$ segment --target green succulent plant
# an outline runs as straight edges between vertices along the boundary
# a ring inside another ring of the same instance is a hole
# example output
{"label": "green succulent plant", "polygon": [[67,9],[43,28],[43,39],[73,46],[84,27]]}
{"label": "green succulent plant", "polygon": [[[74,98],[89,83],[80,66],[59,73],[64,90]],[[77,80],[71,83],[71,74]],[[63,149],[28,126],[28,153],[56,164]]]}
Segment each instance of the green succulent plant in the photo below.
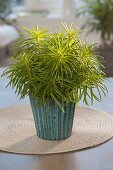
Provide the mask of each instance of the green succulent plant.
{"label": "green succulent plant", "polygon": [[84,23],[83,27],[88,27],[88,28],[90,32],[94,31],[99,32],[101,36],[102,44],[107,44],[108,42],[113,43],[113,0],[80,0],[83,2],[83,6],[81,6],[79,10],[78,15],[85,15],[87,19],[85,25]]}
{"label": "green succulent plant", "polygon": [[[101,101],[101,93],[102,91],[105,95],[107,90],[103,82],[105,76],[103,72],[98,68],[103,66],[100,61],[100,57],[94,49],[93,45],[89,45],[81,40],[79,36],[80,30],[76,29],[72,29],[72,26],[68,27],[64,22],[62,29],[58,32],[52,33],[47,30],[43,29],[39,29],[37,25],[36,29],[33,28],[31,29],[25,28],[26,32],[23,36],[21,40],[16,44],[19,49],[16,56],[12,57],[11,63],[7,69],[4,72],[2,76],[5,75],[10,79],[8,85],[15,89],[15,91],[22,99],[27,95],[32,97],[36,99],[36,101],[41,103],[46,102],[51,98],[51,99],[55,100],[59,107],[64,108],[60,104],[59,100],[63,100],[67,102],[71,101],[77,103],[81,98],[87,105],[89,100],[93,103],[94,99]],[[94,91],[96,87],[98,94],[97,96]]]}

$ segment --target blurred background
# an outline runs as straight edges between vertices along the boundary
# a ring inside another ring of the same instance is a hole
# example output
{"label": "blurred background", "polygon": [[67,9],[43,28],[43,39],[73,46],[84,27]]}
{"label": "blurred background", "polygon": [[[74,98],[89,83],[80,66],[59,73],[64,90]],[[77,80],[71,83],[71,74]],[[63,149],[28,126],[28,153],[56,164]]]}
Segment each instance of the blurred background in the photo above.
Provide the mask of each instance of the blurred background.
{"label": "blurred background", "polygon": [[113,47],[112,49],[113,43],[113,0],[0,0],[0,66],[4,66],[8,65],[8,59],[14,52],[12,48],[12,44],[14,44],[17,38],[21,37],[21,32],[23,32],[23,27],[25,26],[30,28],[35,27],[37,23],[40,27],[44,27],[48,28],[53,32],[58,31],[61,25],[61,21],[65,21],[68,24],[73,23],[73,27],[77,27],[84,30],[81,34],[81,38],[91,44],[97,43],[96,49],[104,58],[105,72],[108,77],[113,76]]}
{"label": "blurred background", "polygon": [[[83,1],[77,0],[0,0],[0,65],[2,65],[6,64],[4,60],[9,54],[11,52],[9,46],[20,36],[20,32],[24,31],[23,30],[23,26],[30,27],[28,28],[35,27],[37,23],[40,27],[46,27],[50,29],[53,32],[57,31],[60,27],[61,21],[65,21],[70,24],[71,22],[76,27],[80,28],[84,21],[84,18],[80,17],[76,17],[76,9],[80,7],[82,2]],[[99,38],[98,35],[97,35],[91,34],[93,35],[88,35],[90,36],[89,40],[92,44],[93,41],[99,42]],[[86,32],[86,31],[85,31],[82,36],[84,40]]]}

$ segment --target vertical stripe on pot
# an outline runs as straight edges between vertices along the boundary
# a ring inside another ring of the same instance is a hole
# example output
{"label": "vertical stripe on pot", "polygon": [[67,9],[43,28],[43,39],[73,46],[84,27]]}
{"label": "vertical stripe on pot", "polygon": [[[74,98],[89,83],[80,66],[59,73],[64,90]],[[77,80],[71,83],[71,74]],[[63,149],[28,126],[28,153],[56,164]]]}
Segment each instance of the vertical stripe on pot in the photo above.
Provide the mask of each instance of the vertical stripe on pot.
{"label": "vertical stripe on pot", "polygon": [[68,103],[64,102],[66,101],[60,100],[59,101],[64,109],[64,113],[54,100],[50,99],[49,100],[47,103],[39,104],[39,103],[37,104],[36,100],[30,97],[30,100],[33,113],[34,117],[37,134],[40,138],[42,138],[46,140],[62,140],[67,138],[71,135],[72,127],[73,122],[75,105],[73,102]]}

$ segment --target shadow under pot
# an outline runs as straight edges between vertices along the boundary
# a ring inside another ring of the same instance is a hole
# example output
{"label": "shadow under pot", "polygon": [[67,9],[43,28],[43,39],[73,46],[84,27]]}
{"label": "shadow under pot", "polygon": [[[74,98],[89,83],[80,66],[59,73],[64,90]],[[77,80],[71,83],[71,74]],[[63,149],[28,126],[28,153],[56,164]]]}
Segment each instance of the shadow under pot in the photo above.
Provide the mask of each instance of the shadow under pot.
{"label": "shadow under pot", "polygon": [[50,99],[49,100],[47,103],[41,104],[37,104],[36,100],[35,99],[30,97],[30,101],[34,118],[36,130],[37,132],[37,136],[40,138],[47,140],[51,140],[52,141],[57,140],[62,140],[67,138],[71,136],[73,123],[75,107],[75,103],[71,102],[69,103],[64,102],[66,101],[60,100],[60,104],[63,106],[64,110],[64,113],[54,100]]}

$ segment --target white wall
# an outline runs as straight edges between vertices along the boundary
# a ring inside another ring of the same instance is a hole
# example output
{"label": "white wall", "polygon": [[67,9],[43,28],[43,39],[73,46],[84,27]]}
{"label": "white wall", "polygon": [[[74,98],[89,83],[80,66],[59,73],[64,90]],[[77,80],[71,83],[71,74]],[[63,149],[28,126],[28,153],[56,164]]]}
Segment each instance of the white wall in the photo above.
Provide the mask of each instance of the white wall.
{"label": "white wall", "polygon": [[30,11],[40,11],[40,10],[44,11],[44,10],[54,14],[55,16],[55,13],[58,17],[58,14],[61,18],[63,5],[63,0],[24,0],[25,10]]}

